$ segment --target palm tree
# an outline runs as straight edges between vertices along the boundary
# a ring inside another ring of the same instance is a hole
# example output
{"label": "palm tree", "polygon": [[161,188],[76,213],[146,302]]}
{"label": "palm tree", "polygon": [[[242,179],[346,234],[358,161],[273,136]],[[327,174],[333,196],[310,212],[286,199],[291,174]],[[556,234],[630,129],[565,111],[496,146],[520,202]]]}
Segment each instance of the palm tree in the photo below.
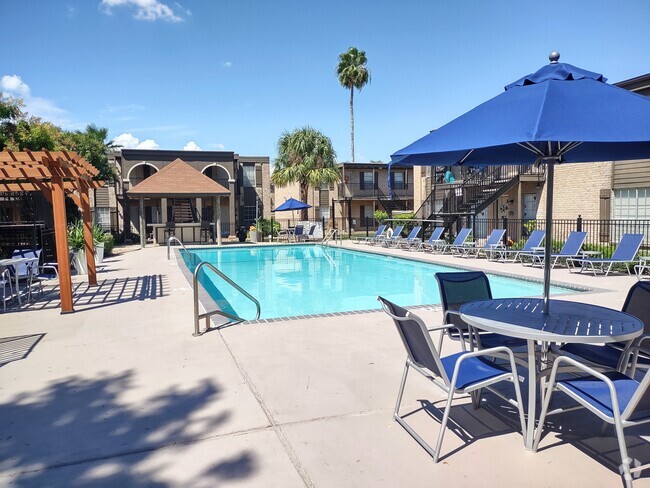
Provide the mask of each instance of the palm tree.
{"label": "palm tree", "polygon": [[371,75],[369,70],[366,65],[367,59],[365,51],[361,51],[354,47],[350,47],[345,53],[339,55],[339,63],[337,67],[337,76],[342,86],[350,90],[350,106],[351,128],[351,154],[352,162],[355,162],[354,139],[354,119],[353,96],[355,88],[360,90],[371,81]]}
{"label": "palm tree", "polygon": [[[299,183],[300,200],[306,203],[309,187],[318,187],[323,183],[335,183],[341,180],[341,175],[339,169],[336,165],[336,154],[328,137],[313,128],[308,126],[289,132],[285,131],[281,136],[277,145],[278,156],[274,162],[274,170],[270,180],[276,185],[282,187],[292,183]],[[302,209],[301,220],[307,220],[307,209]]]}

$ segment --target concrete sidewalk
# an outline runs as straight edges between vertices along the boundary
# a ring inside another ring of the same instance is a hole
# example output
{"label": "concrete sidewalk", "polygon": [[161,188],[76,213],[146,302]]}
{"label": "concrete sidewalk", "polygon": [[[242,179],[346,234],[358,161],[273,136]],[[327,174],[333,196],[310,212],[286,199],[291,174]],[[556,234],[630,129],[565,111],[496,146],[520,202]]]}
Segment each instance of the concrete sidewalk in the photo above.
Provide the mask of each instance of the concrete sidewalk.
{"label": "concrete sidewalk", "polygon": [[[193,338],[191,288],[174,261],[167,261],[164,247],[128,252],[108,260],[99,277],[100,287],[90,288],[82,281],[75,281],[75,315],[59,315],[56,301],[43,300],[28,308],[0,316],[0,485],[24,487],[61,486],[279,486],[474,486],[620,486],[618,451],[612,429],[602,430],[601,423],[580,413],[566,414],[541,444],[546,448],[535,454],[525,450],[512,409],[492,396],[487,407],[475,411],[464,398],[452,409],[452,417],[461,427],[447,432],[442,451],[450,454],[436,464],[391,417],[405,356],[392,322],[381,312],[229,327]],[[437,410],[443,397],[420,377],[409,380],[404,411],[414,411],[409,420],[432,443],[440,429]],[[553,272],[553,280],[603,289],[568,298],[619,308],[634,278],[575,276],[559,269]],[[384,250],[391,254],[541,278],[541,270],[475,260]],[[650,462],[650,451],[644,431],[629,431],[630,456],[644,463]],[[417,310],[428,323],[437,324],[442,319],[438,308]],[[445,354],[456,351],[457,344],[447,342]],[[641,478],[635,486],[650,486],[648,478]]]}

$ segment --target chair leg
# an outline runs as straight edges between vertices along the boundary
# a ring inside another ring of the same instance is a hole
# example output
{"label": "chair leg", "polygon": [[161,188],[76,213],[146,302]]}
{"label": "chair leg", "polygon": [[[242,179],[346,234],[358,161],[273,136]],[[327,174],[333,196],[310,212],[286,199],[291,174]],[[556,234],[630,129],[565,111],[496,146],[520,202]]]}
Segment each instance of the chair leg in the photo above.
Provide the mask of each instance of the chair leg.
{"label": "chair leg", "polygon": [[399,416],[399,409],[403,395],[408,374],[409,366],[408,362],[406,362],[399,390],[395,408],[394,413],[394,419],[397,419]]}
{"label": "chair leg", "polygon": [[624,434],[624,430],[622,426],[618,420],[615,424],[616,431],[619,448],[621,455],[623,472],[622,473],[625,483],[626,488],[631,488],[633,485],[633,479],[630,470],[630,464],[632,460],[628,457]]}
{"label": "chair leg", "polygon": [[448,421],[454,394],[455,386],[453,383],[450,387],[449,395],[444,412],[439,434],[436,444],[435,451],[433,458],[434,463],[438,463],[441,448]]}
{"label": "chair leg", "polygon": [[[534,440],[532,448],[533,452],[537,452],[538,446],[540,441],[546,414],[547,414],[548,408],[553,395],[553,388],[555,384],[555,378],[553,377],[549,383],[547,389],[547,393],[543,396],[545,396],[542,410],[541,411],[538,423],[537,430]],[[535,420],[529,418],[527,422],[532,423],[528,428],[533,428]]]}

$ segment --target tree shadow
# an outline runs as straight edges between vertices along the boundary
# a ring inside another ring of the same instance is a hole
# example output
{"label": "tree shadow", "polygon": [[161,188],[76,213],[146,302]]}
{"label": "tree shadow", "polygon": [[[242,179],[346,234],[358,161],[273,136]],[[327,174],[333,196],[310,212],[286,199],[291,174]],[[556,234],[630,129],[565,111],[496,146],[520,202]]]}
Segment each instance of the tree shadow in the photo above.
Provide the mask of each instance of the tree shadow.
{"label": "tree shadow", "polygon": [[[214,428],[226,422],[231,414],[227,410],[210,417],[201,416],[198,411],[208,403],[218,401],[222,391],[218,385],[209,380],[189,389],[175,386],[136,403],[132,399],[138,387],[134,372],[129,370],[118,374],[104,374],[94,378],[72,376],[51,383],[40,390],[16,394],[10,401],[0,404],[0,417],[4,420],[0,434],[0,481],[10,482],[17,487],[75,486],[144,486],[163,487],[173,484],[162,480],[154,466],[156,462],[144,463],[161,448],[196,443],[204,432],[213,432]],[[253,455],[248,450],[201,473],[201,483],[230,479],[241,479],[251,475],[256,469]],[[128,404],[124,398],[132,398]]]}
{"label": "tree shadow", "polygon": [[40,334],[34,334],[19,336],[0,338],[0,367],[12,362],[24,359],[28,356],[45,335],[44,333]]}
{"label": "tree shadow", "polygon": [[[91,286],[86,282],[73,283],[73,305],[76,312],[81,312],[133,301],[155,300],[164,296],[168,287],[167,275],[154,274],[141,276],[98,280],[97,286]],[[48,286],[42,295],[39,295],[35,301],[20,308],[12,308],[7,312],[20,312],[33,310],[54,309],[60,307],[60,298],[58,286]]]}

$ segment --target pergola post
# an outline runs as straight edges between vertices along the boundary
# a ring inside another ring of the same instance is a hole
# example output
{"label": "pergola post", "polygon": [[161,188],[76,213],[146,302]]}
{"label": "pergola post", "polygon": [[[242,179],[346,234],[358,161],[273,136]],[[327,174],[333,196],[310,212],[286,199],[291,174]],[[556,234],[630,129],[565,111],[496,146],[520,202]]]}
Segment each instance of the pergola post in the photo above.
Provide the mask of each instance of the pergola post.
{"label": "pergola post", "polygon": [[68,244],[66,215],[65,204],[65,197],[63,185],[63,178],[58,176],[53,176],[51,180],[52,189],[51,193],[54,223],[56,252],[57,258],[59,277],[59,286],[61,302],[61,314],[74,312],[72,296],[72,290]]}
{"label": "pergola post", "polygon": [[214,210],[213,214],[215,223],[215,234],[217,245],[222,246],[221,219],[221,197],[213,197],[213,204]]}
{"label": "pergola post", "polygon": [[146,244],[146,231],[145,216],[145,212],[144,197],[140,196],[139,199],[139,217],[140,239],[140,248],[144,248]]}
{"label": "pergola post", "polygon": [[79,189],[83,223],[85,250],[88,274],[88,282],[90,286],[97,286],[96,274],[95,257],[94,242],[92,228],[92,223],[90,207],[88,186],[83,181],[79,181]]}

